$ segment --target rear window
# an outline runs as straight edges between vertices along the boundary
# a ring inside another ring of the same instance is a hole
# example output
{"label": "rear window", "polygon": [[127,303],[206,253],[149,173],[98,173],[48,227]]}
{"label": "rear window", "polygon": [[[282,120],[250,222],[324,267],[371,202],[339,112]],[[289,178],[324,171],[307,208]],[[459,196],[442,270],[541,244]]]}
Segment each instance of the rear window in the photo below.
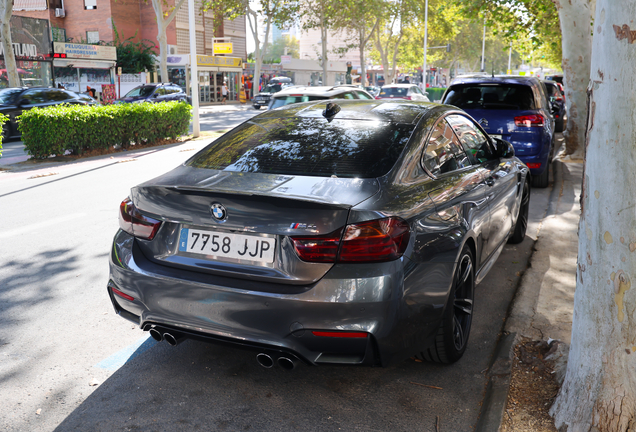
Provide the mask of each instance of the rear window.
{"label": "rear window", "polygon": [[414,126],[375,121],[336,119],[329,122],[322,118],[273,118],[250,121],[239,126],[218,139],[192,158],[187,164],[192,167],[230,171],[306,176],[376,178],[387,174],[396,162],[410,138]]}
{"label": "rear window", "polygon": [[557,87],[556,84],[546,84],[546,86],[547,92],[549,97],[560,95],[560,92]]}
{"label": "rear window", "polygon": [[403,97],[407,96],[408,92],[408,88],[403,88],[389,87],[387,88],[383,87],[380,92],[379,95],[388,97],[392,96],[397,97]]}
{"label": "rear window", "polygon": [[317,96],[295,95],[291,95],[289,96],[277,97],[273,99],[272,106],[271,104],[270,109],[274,109],[280,107],[291,104],[305,102],[321,100],[328,99],[324,96]]}
{"label": "rear window", "polygon": [[445,97],[443,103],[455,106],[464,109],[492,109],[515,110],[530,110],[537,109],[534,100],[534,95],[530,86],[510,84],[482,85],[460,85],[452,86]]}

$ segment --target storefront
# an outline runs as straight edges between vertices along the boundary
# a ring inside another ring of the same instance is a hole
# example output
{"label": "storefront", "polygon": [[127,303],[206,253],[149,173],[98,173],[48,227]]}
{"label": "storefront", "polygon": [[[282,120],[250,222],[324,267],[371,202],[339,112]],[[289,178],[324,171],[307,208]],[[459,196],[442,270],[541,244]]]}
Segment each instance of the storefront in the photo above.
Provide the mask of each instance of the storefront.
{"label": "storefront", "polygon": [[85,92],[88,87],[95,89],[98,96],[102,91],[102,85],[114,84],[115,70],[117,56],[115,47],[108,46],[55,42],[53,46],[54,54],[53,62],[56,85],[61,85],[66,89],[78,92]]}
{"label": "storefront", "polygon": [[[49,23],[47,20],[16,16],[11,16],[10,27],[13,47],[17,65],[17,70],[21,85],[29,87],[42,86],[47,87],[52,86],[53,82],[51,50]],[[0,88],[8,87],[8,79],[2,46],[0,43]]]}
{"label": "storefront", "polygon": [[227,100],[234,101],[239,101],[239,93],[242,83],[243,59],[234,57],[210,56],[197,55],[198,80],[199,84],[199,100],[201,104],[219,102],[223,99],[221,89],[224,82],[228,89],[228,95]]}
{"label": "storefront", "polygon": [[190,82],[189,75],[189,68],[190,64],[189,59],[189,54],[182,54],[180,55],[171,55],[167,56],[167,65],[168,79],[164,80],[160,73],[160,60],[159,56],[155,56],[156,68],[156,74],[157,72],[159,82],[170,82],[179,86],[183,89],[184,92],[189,93]]}

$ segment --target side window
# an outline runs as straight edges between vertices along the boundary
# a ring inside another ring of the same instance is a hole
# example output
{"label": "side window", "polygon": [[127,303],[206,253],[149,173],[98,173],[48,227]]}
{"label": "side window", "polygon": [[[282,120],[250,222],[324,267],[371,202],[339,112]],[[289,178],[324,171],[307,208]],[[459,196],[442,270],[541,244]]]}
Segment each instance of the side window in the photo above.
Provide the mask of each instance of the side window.
{"label": "side window", "polygon": [[434,128],[433,132],[425,149],[422,162],[424,166],[429,172],[435,176],[453,171],[464,167],[462,160],[466,155],[462,156],[463,152],[458,146],[451,128],[443,119]]}
{"label": "side window", "polygon": [[45,90],[39,89],[35,90],[30,90],[24,93],[21,97],[21,99],[26,99],[28,104],[32,104],[45,103],[47,100],[45,93]]}
{"label": "side window", "polygon": [[355,93],[358,99],[366,100],[370,100],[374,98],[372,97],[371,97],[365,93],[357,91]]}
{"label": "side window", "polygon": [[460,115],[448,115],[446,119],[455,132],[471,164],[479,164],[488,160],[495,158],[493,150],[488,139],[474,123],[469,119]]}
{"label": "side window", "polygon": [[352,94],[354,93],[347,92],[342,95],[342,98],[347,99],[355,99],[354,95]]}
{"label": "side window", "polygon": [[63,101],[69,99],[69,97],[67,93],[61,90],[51,89],[53,90],[48,90],[46,93],[46,97],[47,101],[57,101],[55,102]]}
{"label": "side window", "polygon": [[163,87],[157,87],[154,93],[155,96],[164,96],[166,93],[166,89]]}
{"label": "side window", "polygon": [[181,88],[177,86],[171,86],[172,92],[170,93],[177,93],[181,92]]}

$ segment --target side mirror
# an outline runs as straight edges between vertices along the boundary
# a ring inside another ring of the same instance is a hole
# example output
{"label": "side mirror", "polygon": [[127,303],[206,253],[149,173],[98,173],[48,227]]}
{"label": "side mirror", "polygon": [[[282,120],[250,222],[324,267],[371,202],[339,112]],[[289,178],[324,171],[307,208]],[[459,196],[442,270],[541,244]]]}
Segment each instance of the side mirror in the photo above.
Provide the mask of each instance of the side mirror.
{"label": "side mirror", "polygon": [[497,157],[507,159],[514,157],[515,153],[514,148],[511,143],[498,138],[493,138],[497,148]]}

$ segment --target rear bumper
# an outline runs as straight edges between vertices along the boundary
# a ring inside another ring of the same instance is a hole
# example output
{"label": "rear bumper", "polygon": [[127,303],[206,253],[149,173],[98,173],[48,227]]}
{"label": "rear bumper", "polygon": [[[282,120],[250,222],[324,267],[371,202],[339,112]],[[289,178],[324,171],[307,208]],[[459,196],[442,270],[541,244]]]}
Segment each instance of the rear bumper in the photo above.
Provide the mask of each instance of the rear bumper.
{"label": "rear bumper", "polygon": [[[361,278],[344,278],[350,271],[335,266],[323,279],[311,286],[278,286],[275,293],[262,290],[261,284],[245,281],[243,290],[222,285],[223,278],[209,276],[207,284],[187,279],[187,272],[156,264],[145,258],[132,237],[120,230],[115,238],[110,259],[109,295],[118,314],[148,330],[153,326],[171,329],[191,338],[277,353],[290,353],[310,364],[334,364],[386,365],[395,360],[402,359],[405,351],[412,350],[413,338],[406,335],[413,327],[402,301],[403,285],[402,260],[371,265],[359,264]],[[419,305],[419,310],[428,309],[425,320],[419,319],[416,334],[419,340],[433,341],[443,311]],[[368,336],[361,338],[348,338],[316,336],[311,331],[352,332],[365,332]],[[113,294],[113,287],[134,299],[130,301]]]}
{"label": "rear bumper", "polygon": [[252,104],[255,106],[266,106],[268,105],[270,101],[268,100],[262,100],[252,99]]}

